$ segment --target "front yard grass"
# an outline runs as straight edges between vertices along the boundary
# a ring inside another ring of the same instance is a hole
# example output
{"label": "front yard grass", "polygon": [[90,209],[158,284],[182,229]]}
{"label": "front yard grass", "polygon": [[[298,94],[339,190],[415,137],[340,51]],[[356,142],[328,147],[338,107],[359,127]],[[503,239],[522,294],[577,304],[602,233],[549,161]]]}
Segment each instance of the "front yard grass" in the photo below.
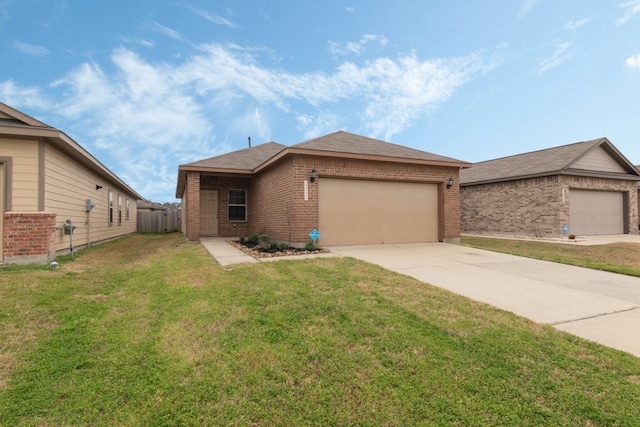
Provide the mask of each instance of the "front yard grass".
{"label": "front yard grass", "polygon": [[567,264],[640,277],[640,244],[628,243],[616,243],[601,245],[584,246],[568,243],[553,243],[537,241],[469,236],[465,236],[460,240],[463,245],[521,256]]}
{"label": "front yard grass", "polygon": [[327,258],[220,267],[199,244],[187,244],[180,234],[166,235],[135,235],[79,252],[74,259],[62,259],[58,270],[41,267],[0,267],[0,426],[275,425],[426,425],[493,426],[498,425],[637,426],[640,415],[640,358],[601,346],[354,259]]}

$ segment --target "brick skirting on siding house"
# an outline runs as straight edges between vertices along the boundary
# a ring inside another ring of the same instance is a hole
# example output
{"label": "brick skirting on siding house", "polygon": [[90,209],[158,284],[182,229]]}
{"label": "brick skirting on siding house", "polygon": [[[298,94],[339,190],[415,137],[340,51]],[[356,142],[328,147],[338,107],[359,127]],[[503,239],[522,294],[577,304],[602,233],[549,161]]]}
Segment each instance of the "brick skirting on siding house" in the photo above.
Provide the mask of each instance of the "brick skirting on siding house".
{"label": "brick skirting on siding house", "polygon": [[3,239],[4,263],[9,264],[19,264],[40,263],[55,259],[55,247],[56,217],[56,213],[40,212],[29,213],[9,212],[4,213],[4,228]]}

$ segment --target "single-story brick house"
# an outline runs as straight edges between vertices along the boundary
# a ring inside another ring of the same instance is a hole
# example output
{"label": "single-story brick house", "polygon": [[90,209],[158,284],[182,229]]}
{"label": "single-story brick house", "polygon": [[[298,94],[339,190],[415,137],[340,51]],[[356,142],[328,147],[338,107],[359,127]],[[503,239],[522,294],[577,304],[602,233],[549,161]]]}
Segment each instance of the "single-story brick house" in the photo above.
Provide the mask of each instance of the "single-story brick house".
{"label": "single-story brick house", "polygon": [[634,233],[638,231],[638,184],[640,180],[640,171],[625,158],[606,137],[553,148],[476,163],[472,167],[461,172],[461,228],[463,234],[496,234],[544,237],[562,237],[566,235],[589,235]]}
{"label": "single-story brick house", "polygon": [[460,241],[459,170],[471,165],[462,161],[342,131],[338,131],[291,147],[272,142],[179,166],[176,197],[182,199],[182,230],[189,241],[196,241],[205,236],[239,236],[253,233],[266,234],[275,240],[301,247],[310,241],[309,233],[316,228],[320,233],[318,244],[327,245],[443,241]]}
{"label": "single-story brick house", "polygon": [[[74,248],[78,248],[131,233],[136,232],[136,201],[142,197],[138,194],[76,142],[63,132],[37,120],[5,104],[0,103],[0,210],[2,217],[0,224],[0,263],[7,264],[39,263],[51,260],[57,255],[70,252]],[[67,219],[74,226],[73,235],[65,234]]]}

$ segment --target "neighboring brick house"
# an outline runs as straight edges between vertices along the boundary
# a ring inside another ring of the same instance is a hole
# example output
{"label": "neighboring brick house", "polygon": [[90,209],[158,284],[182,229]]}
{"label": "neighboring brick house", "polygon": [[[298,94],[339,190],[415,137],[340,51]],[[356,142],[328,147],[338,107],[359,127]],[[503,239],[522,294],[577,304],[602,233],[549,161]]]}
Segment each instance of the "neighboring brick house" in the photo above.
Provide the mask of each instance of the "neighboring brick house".
{"label": "neighboring brick house", "polygon": [[[638,203],[638,230],[640,233],[640,181],[638,184],[638,189],[637,193],[638,193],[637,197]],[[640,171],[640,165],[637,165],[635,166],[638,171]]]}
{"label": "neighboring brick house", "polygon": [[593,140],[477,163],[461,172],[461,228],[463,234],[485,234],[545,237],[561,237],[565,235],[587,235],[636,233],[638,229],[638,184],[640,180],[640,172],[614,146],[607,138]]}
{"label": "neighboring brick house", "polygon": [[459,170],[468,167],[469,163],[341,131],[297,144],[286,146],[272,142],[179,166],[176,196],[182,199],[182,230],[189,241],[197,241],[202,236],[223,236],[232,237],[254,233],[269,235],[272,239],[300,247],[310,241],[309,233],[316,228],[320,233],[319,245],[441,241],[460,241]]}
{"label": "neighboring brick house", "polygon": [[[136,231],[136,200],[141,197],[82,147],[63,132],[45,124],[5,104],[0,103],[0,212],[2,216],[0,223],[0,264],[38,263],[49,261],[59,254],[68,253],[71,249],[71,242],[76,249]],[[63,229],[68,219],[75,227],[72,241]]]}

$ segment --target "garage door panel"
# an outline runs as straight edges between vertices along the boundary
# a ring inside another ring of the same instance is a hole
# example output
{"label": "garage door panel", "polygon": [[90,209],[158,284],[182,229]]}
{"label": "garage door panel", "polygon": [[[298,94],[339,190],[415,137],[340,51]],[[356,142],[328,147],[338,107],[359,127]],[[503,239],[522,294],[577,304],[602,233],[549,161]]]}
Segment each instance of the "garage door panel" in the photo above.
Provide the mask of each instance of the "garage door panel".
{"label": "garage door panel", "polygon": [[382,182],[325,178],[319,182],[319,222],[322,244],[363,244],[438,241],[438,187],[434,184]]}
{"label": "garage door panel", "polygon": [[623,193],[619,192],[603,191],[581,190],[571,190],[570,197],[570,233],[578,235],[624,234],[624,198]]}

